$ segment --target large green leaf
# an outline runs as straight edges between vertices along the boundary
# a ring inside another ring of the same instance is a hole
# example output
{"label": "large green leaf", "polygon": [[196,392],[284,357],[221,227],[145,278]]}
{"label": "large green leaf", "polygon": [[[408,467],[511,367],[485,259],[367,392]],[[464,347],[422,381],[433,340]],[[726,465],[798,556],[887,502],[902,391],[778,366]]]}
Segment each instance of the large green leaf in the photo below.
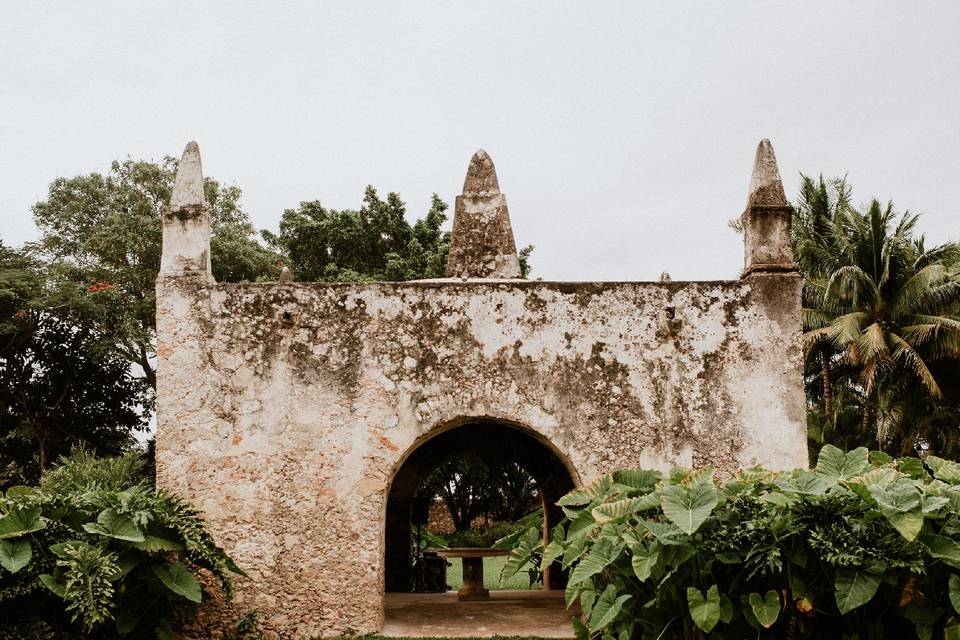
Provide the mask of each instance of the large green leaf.
{"label": "large green leaf", "polygon": [[179,542],[158,536],[148,534],[144,534],[144,541],[130,541],[130,546],[142,551],[150,552],[171,551],[177,551],[182,550],[183,545]]}
{"label": "large green leaf", "polygon": [[568,584],[577,585],[595,575],[617,559],[623,549],[623,543],[615,543],[608,538],[600,538],[581,559],[576,565],[568,580]]}
{"label": "large green leaf", "polygon": [[530,527],[519,540],[516,545],[511,551],[501,571],[500,580],[502,584],[517,573],[524,566],[530,561],[536,551],[542,547],[542,540],[540,530],[535,527]]}
{"label": "large green leaf", "polygon": [[183,565],[179,563],[168,563],[153,566],[152,571],[163,584],[172,592],[183,597],[192,602],[199,603],[202,597],[201,587],[190,571]]}
{"label": "large green leaf", "polygon": [[841,614],[845,614],[870,601],[876,593],[881,581],[880,576],[860,570],[845,569],[837,572],[834,583],[836,604]]}
{"label": "large green leaf", "polygon": [[773,590],[769,590],[763,597],[758,593],[753,593],[749,594],[748,600],[751,609],[759,624],[766,628],[771,627],[776,621],[780,612],[780,599],[778,593]]}
{"label": "large green leaf", "polygon": [[597,597],[596,591],[591,588],[588,588],[581,593],[579,597],[579,601],[584,618],[588,620]]}
{"label": "large green leaf", "polygon": [[914,540],[922,528],[924,519],[921,507],[921,493],[914,480],[903,478],[886,487],[874,484],[867,487],[870,494],[878,504],[881,512],[894,528],[905,538],[910,541]]}
{"label": "large green leaf", "polygon": [[720,621],[727,623],[731,622],[734,616],[734,610],[733,603],[726,594],[721,594],[720,599],[720,606],[721,610]]}
{"label": "large green leaf", "polygon": [[652,542],[648,545],[638,544],[630,547],[632,567],[637,578],[642,582],[646,581],[650,576],[659,559],[660,544],[656,542]]}
{"label": "large green leaf", "polygon": [[646,520],[640,523],[641,527],[650,532],[659,543],[665,546],[680,545],[688,542],[689,536],[673,523],[669,522],[658,522]]}
{"label": "large green leaf", "polygon": [[923,462],[932,470],[935,477],[949,484],[960,484],[960,463],[955,462],[943,459],[936,456],[927,456]]}
{"label": "large green leaf", "polygon": [[709,475],[696,479],[690,486],[678,485],[668,485],[663,487],[661,493],[661,504],[664,515],[684,533],[691,534],[697,530],[710,515],[719,500],[719,495]]}
{"label": "large green leaf", "polygon": [[696,587],[687,587],[687,601],[690,614],[695,624],[705,633],[710,633],[719,621],[722,615],[721,600],[717,585],[713,585],[708,588],[705,597]]}
{"label": "large green leaf", "polygon": [[647,492],[652,491],[663,475],[659,471],[646,469],[632,469],[630,470],[621,470],[613,472],[612,477],[614,482],[620,484],[625,485],[635,490]]}
{"label": "large green leaf", "polygon": [[930,554],[934,557],[942,560],[946,563],[956,568],[960,568],[960,543],[942,535],[932,534],[926,534],[919,536],[920,542],[925,546]]}
{"label": "large green leaf", "polygon": [[39,506],[25,508],[21,507],[13,507],[7,514],[0,518],[0,540],[13,538],[44,529],[46,525],[40,515],[41,511]]}
{"label": "large green leaf", "polygon": [[596,507],[592,510],[592,514],[595,520],[601,524],[612,521],[614,522],[623,520],[637,513],[640,507],[644,505],[645,501],[644,497],[632,497],[604,503]]}
{"label": "large green leaf", "polygon": [[818,496],[823,494],[835,484],[831,479],[823,475],[805,470],[801,470],[795,476],[789,477],[783,477],[775,481],[776,486],[786,492],[806,496]]}
{"label": "large green leaf", "polygon": [[554,527],[551,531],[551,538],[549,543],[544,550],[541,562],[541,567],[547,567],[563,554],[564,546],[564,537],[565,533],[562,523]]}
{"label": "large green leaf", "polygon": [[954,574],[949,577],[948,586],[948,592],[950,601],[956,613],[960,613],[960,577]]}
{"label": "large green leaf", "polygon": [[29,540],[0,540],[0,565],[5,569],[11,573],[16,573],[30,562],[32,555],[32,549]]}
{"label": "large green leaf", "polygon": [[930,476],[927,472],[922,461],[916,458],[910,457],[906,457],[898,460],[897,465],[898,469],[903,473],[917,480],[920,480],[925,482],[930,480]]}
{"label": "large green leaf", "polygon": [[816,472],[835,481],[845,480],[859,475],[865,472],[870,468],[869,453],[863,446],[846,453],[832,445],[825,445],[820,452],[816,468]]}
{"label": "large green leaf", "polygon": [[613,584],[609,584],[594,605],[590,619],[590,629],[592,633],[596,633],[602,630],[614,620],[620,613],[625,602],[631,598],[630,594],[617,595],[617,589]]}
{"label": "large green leaf", "polygon": [[611,476],[607,475],[599,478],[593,482],[583,487],[573,490],[558,500],[557,505],[562,507],[567,506],[580,506],[589,504],[595,500],[608,494],[612,488],[613,482]]}
{"label": "large green leaf", "polygon": [[53,575],[47,574],[42,574],[38,576],[41,583],[52,592],[62,598],[65,598],[65,590],[66,588],[64,584],[56,579]]}
{"label": "large green leaf", "polygon": [[130,542],[145,542],[145,536],[129,517],[118,513],[110,508],[106,508],[99,514],[96,523],[87,523],[82,526],[87,532]]}
{"label": "large green leaf", "polygon": [[574,631],[576,640],[590,640],[591,637],[589,629],[583,624],[579,617],[573,616],[575,617],[571,617],[571,621]]}
{"label": "large green leaf", "polygon": [[6,492],[6,496],[11,499],[35,495],[37,489],[33,487],[21,485],[16,485],[9,488]]}

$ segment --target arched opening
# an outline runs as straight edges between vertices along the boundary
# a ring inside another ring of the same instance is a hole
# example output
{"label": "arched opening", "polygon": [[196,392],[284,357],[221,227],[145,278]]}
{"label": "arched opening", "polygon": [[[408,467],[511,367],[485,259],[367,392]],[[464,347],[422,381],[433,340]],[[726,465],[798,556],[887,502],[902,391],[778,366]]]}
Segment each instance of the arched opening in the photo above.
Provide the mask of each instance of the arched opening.
{"label": "arched opening", "polygon": [[[446,460],[473,452],[494,459],[509,460],[517,464],[534,478],[541,497],[544,514],[544,537],[563,516],[562,510],[555,505],[558,499],[575,487],[574,473],[550,444],[538,435],[520,426],[492,419],[476,418],[446,429],[416,445],[396,471],[389,491],[386,509],[384,548],[384,583],[386,592],[409,592],[413,583],[413,557],[410,543],[412,532],[411,515],[415,496],[427,477]],[[557,565],[543,569],[543,586],[545,590],[561,589],[566,585],[563,573]]]}

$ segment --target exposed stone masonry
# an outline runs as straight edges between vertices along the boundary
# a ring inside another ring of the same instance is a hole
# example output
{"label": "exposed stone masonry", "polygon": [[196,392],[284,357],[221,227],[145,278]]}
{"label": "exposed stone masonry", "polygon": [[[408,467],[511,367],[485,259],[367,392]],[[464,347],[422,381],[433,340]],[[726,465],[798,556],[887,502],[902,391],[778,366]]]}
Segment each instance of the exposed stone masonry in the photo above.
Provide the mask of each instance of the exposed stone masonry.
{"label": "exposed stone masonry", "polygon": [[[579,484],[618,468],[714,465],[724,476],[756,463],[776,470],[807,465],[800,339],[800,279],[778,247],[784,204],[748,205],[747,276],[737,281],[572,283],[520,280],[506,206],[489,155],[477,152],[456,208],[450,275],[469,277],[429,282],[337,284],[303,283],[214,284],[189,239],[203,224],[178,226],[179,212],[203,209],[197,193],[171,207],[165,220],[164,264],[188,266],[162,272],[158,282],[158,482],[201,507],[217,539],[251,576],[239,584],[237,609],[257,608],[266,631],[280,638],[378,632],[383,619],[385,509],[394,474],[414,450],[437,434],[474,419],[500,422],[546,442]],[[762,142],[758,197],[769,192],[769,158]],[[199,154],[196,164],[183,163],[180,172],[199,172]],[[195,173],[177,181],[197,185]]]}
{"label": "exposed stone masonry", "polygon": [[446,275],[450,277],[475,278],[520,278],[521,274],[518,257],[505,197],[500,191],[494,164],[488,154],[481,148],[471,159],[465,179],[462,195],[456,198],[453,228]]}

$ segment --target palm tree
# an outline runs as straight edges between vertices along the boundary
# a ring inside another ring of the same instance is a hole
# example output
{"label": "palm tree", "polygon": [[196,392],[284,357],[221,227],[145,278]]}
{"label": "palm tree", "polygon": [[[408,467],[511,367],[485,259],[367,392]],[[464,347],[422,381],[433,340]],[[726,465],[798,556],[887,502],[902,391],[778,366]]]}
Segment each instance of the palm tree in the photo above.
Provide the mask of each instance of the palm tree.
{"label": "palm tree", "polygon": [[884,207],[874,199],[862,213],[849,204],[849,188],[844,180],[815,183],[805,177],[795,225],[796,256],[807,279],[804,294],[804,322],[807,357],[820,363],[824,416],[832,416],[833,369],[839,366],[852,370],[851,384],[862,398],[860,441],[870,436],[872,428],[879,446],[889,446],[903,439],[907,404],[918,391],[937,401],[944,395],[930,365],[936,361],[960,359],[960,275],[956,270],[960,249],[955,242],[926,248],[923,237],[914,238],[918,215],[896,213],[891,202]]}
{"label": "palm tree", "polygon": [[[804,328],[823,326],[826,318],[819,308],[819,301],[822,295],[816,284],[829,272],[837,251],[834,232],[835,221],[850,208],[851,189],[844,178],[824,181],[822,174],[816,182],[807,176],[801,176],[802,180],[798,203],[794,210],[793,229],[794,254],[802,271],[806,276],[803,298]],[[830,426],[835,422],[833,396],[836,355],[830,345],[817,341],[808,355],[807,362],[808,397],[822,399],[821,415],[827,419]]]}

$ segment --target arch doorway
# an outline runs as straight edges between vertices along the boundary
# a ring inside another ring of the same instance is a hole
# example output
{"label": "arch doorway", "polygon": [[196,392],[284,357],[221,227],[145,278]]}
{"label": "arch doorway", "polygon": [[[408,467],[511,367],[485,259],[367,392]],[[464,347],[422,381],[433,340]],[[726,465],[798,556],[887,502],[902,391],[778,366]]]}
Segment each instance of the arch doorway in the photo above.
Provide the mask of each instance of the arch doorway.
{"label": "arch doorway", "polygon": [[[476,454],[489,459],[509,460],[516,463],[532,476],[537,485],[544,509],[544,536],[563,516],[562,510],[555,505],[559,498],[574,488],[576,483],[573,472],[552,446],[540,436],[520,426],[492,419],[473,419],[447,429],[417,445],[398,468],[391,484],[386,507],[384,550],[384,585],[387,592],[410,592],[413,562],[410,545],[412,529],[411,514],[415,495],[432,471],[448,459],[469,454]],[[543,577],[544,590],[562,589],[566,583],[559,566],[544,568]]]}

